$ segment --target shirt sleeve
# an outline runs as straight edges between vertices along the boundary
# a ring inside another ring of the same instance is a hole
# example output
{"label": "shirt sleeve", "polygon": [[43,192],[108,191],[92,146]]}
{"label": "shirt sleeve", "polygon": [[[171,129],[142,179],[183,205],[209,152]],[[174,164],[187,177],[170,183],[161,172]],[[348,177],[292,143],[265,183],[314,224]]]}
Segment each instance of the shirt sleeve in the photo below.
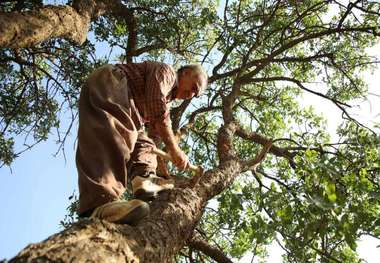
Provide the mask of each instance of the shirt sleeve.
{"label": "shirt sleeve", "polygon": [[[171,127],[169,106],[167,104],[168,102],[166,98],[169,93],[172,89],[175,83],[176,79],[176,74],[174,70],[171,66],[164,64],[160,63],[151,70],[147,77],[146,82],[146,111],[149,123],[149,125],[156,128],[153,130],[159,129],[160,126],[167,126]],[[155,133],[159,131],[155,131]]]}

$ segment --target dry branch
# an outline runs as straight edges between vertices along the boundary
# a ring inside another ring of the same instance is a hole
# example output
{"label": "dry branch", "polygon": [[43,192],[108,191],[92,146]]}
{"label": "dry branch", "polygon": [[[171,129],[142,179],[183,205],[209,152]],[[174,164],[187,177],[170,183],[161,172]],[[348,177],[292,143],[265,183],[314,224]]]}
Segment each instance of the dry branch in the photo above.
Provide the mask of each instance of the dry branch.
{"label": "dry branch", "polygon": [[232,263],[232,262],[221,250],[205,241],[197,237],[193,237],[193,238],[189,240],[188,245],[190,248],[201,251],[202,252],[206,255],[210,257],[214,260],[219,263]]}

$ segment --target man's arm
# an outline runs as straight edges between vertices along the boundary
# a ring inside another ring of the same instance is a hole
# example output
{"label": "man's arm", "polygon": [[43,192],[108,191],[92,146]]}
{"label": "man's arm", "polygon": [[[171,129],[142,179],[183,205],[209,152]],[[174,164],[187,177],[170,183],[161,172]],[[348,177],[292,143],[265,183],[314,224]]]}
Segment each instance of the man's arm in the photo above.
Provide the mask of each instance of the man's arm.
{"label": "man's arm", "polygon": [[[157,174],[168,179],[171,177],[168,170],[166,161],[161,157],[158,154],[157,156]],[[153,125],[148,125],[148,135],[154,142],[156,146],[156,147],[160,145],[161,141],[159,134],[157,134],[152,126]]]}
{"label": "man's arm", "polygon": [[167,97],[169,93],[172,89],[176,81],[176,74],[173,68],[168,65],[160,63],[152,63],[151,66],[156,68],[151,70],[146,79],[147,84],[146,95],[147,100],[146,105],[147,114],[149,117],[149,125],[152,125],[153,133],[161,138],[165,144],[173,160],[173,163],[181,170],[186,169],[188,162],[188,157],[179,147],[171,127],[170,115]]}
{"label": "man's arm", "polygon": [[173,163],[181,170],[185,170],[188,165],[189,159],[187,155],[179,148],[176,138],[171,128],[171,125],[166,125],[166,122],[160,123],[157,122],[154,128],[155,132],[159,133],[160,138],[162,139],[166,146],[173,160]]}

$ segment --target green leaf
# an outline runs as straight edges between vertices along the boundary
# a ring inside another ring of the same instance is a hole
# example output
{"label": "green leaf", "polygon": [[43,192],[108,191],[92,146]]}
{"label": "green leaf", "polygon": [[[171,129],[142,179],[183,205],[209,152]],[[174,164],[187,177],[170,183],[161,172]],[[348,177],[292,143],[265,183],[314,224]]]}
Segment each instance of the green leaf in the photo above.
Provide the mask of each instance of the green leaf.
{"label": "green leaf", "polygon": [[335,202],[337,198],[335,190],[335,184],[331,182],[325,182],[325,190],[328,198],[331,202]]}

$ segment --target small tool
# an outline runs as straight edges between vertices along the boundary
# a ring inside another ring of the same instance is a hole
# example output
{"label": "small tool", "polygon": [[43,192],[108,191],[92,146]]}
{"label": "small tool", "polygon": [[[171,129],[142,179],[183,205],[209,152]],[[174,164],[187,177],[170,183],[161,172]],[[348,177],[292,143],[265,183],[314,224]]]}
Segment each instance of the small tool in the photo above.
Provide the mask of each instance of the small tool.
{"label": "small tool", "polygon": [[[154,147],[153,149],[152,147],[152,153],[153,153],[161,157],[166,160],[172,161],[172,158],[170,154],[165,152],[162,150]],[[199,175],[203,174],[203,168],[199,166],[195,166],[195,165],[189,163],[187,167],[187,169],[188,169],[195,172],[198,176]]]}

